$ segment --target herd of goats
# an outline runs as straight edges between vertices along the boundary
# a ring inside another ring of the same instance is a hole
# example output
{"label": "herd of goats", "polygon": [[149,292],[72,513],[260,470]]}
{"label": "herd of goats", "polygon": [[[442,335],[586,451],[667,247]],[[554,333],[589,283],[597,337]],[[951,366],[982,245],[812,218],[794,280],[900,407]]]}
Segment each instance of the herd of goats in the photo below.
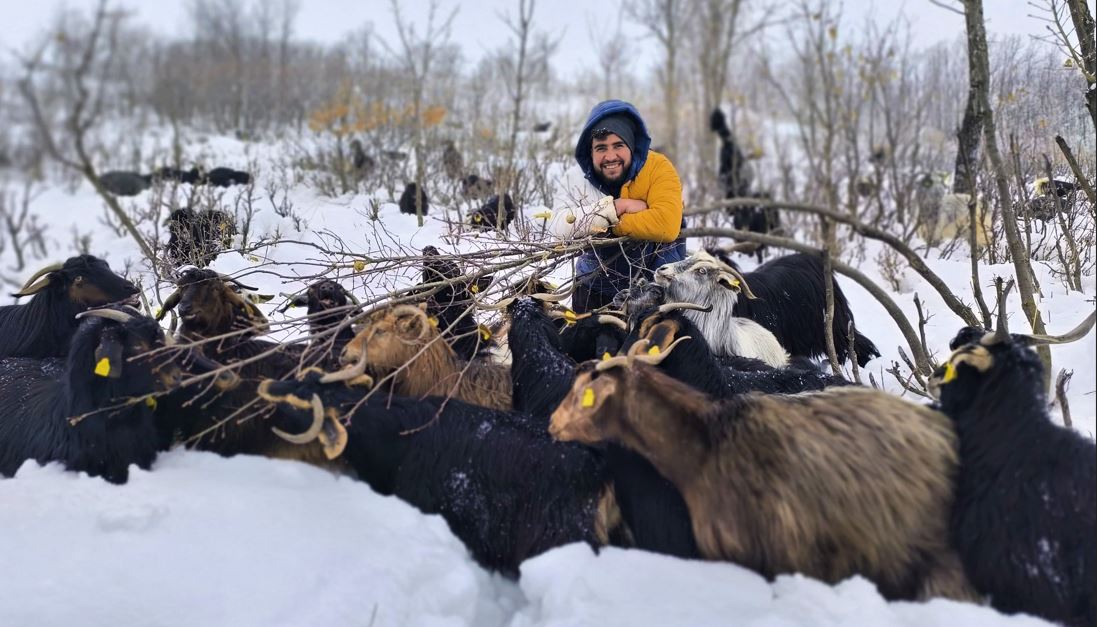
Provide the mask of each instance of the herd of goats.
{"label": "herd of goats", "polygon": [[[1094,326],[1094,314],[1069,333],[1057,337],[1010,334],[1000,312],[997,329],[963,328],[931,383],[937,400],[929,406],[848,381],[815,362],[826,353],[822,261],[799,253],[776,258],[745,274],[727,256],[700,251],[640,282],[605,309],[580,316],[563,304],[569,294],[533,277],[487,301],[493,278],[464,272],[455,261],[427,248],[416,301],[363,308],[339,282],[320,280],[292,303],[307,309],[308,343],[278,343],[261,338],[269,324],[240,281],[193,265],[180,271],[176,290],[153,319],[137,310],[138,289],[100,259],[86,254],[40,270],[15,295],[30,300],[0,309],[0,474],[11,478],[26,460],[62,463],[66,469],[125,484],[130,464],[149,470],[159,452],[180,445],[226,455],[249,454],[300,460],[355,477],[428,513],[441,514],[480,565],[516,578],[523,560],[569,542],[632,547],[688,558],[732,561],[768,577],[795,571],[831,584],[856,574],[871,579],[887,599],[949,598],[986,601],[1002,612],[1025,612],[1071,625],[1097,625],[1097,459],[1094,442],[1051,421],[1036,345],[1077,340]],[[838,359],[864,363],[879,353],[871,340],[855,332],[849,304],[836,285],[832,339]],[[504,320],[491,328],[476,319],[484,309]],[[170,311],[178,318],[173,335],[159,324]]]}

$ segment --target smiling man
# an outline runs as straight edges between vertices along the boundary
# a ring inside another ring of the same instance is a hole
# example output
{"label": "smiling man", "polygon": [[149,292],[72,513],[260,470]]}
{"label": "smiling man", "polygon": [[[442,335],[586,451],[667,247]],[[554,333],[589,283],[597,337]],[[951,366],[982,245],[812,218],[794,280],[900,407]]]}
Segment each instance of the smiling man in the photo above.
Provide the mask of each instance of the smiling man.
{"label": "smiling man", "polygon": [[559,185],[553,213],[548,225],[549,232],[562,239],[579,239],[591,236],[629,236],[629,240],[616,245],[589,249],[579,258],[576,269],[578,285],[573,296],[573,310],[584,312],[609,304],[615,295],[641,276],[649,278],[658,267],[685,258],[685,242],[678,238],[682,223],[682,186],[675,168],[665,156],[650,149],[651,138],[639,113],[631,104],[618,100],[600,102],[592,110],[576,144],[575,155],[577,165],[568,171]]}

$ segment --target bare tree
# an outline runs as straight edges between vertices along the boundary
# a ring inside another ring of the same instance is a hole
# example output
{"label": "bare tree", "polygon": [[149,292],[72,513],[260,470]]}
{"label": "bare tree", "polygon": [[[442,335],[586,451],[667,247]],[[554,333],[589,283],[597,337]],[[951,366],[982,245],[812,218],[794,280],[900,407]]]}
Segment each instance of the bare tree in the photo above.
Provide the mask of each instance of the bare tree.
{"label": "bare tree", "polygon": [[694,7],[693,3],[680,0],[633,0],[626,4],[626,11],[643,25],[658,42],[663,54],[662,64],[657,72],[658,83],[663,97],[663,109],[665,124],[665,137],[664,150],[672,160],[679,154],[678,134],[679,120],[679,54],[690,17]]}
{"label": "bare tree", "polygon": [[612,32],[605,32],[602,25],[588,20],[588,32],[591,42],[598,54],[602,99],[620,98],[622,93],[622,76],[627,73],[631,58],[630,54],[631,50],[629,41],[625,36],[622,29],[623,15],[619,13],[615,28]]}

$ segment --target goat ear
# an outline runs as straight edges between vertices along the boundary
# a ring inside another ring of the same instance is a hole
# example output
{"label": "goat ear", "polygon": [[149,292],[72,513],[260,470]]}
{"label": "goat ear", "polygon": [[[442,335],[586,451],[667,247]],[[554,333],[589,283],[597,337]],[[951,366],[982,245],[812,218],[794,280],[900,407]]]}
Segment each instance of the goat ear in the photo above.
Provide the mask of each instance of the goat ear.
{"label": "goat ear", "polygon": [[740,293],[742,288],[739,280],[730,274],[725,272],[721,272],[717,280],[718,284],[736,293]]}
{"label": "goat ear", "polygon": [[491,285],[494,275],[487,275],[479,278],[470,286],[470,291],[475,294],[485,290]]}
{"label": "goat ear", "polygon": [[103,333],[94,354],[93,373],[98,376],[113,379],[121,378],[123,359],[123,345],[117,333],[108,330]]}
{"label": "goat ear", "polygon": [[303,293],[296,296],[288,302],[288,307],[304,307],[308,305],[308,295]]}
{"label": "goat ear", "polygon": [[673,343],[680,329],[679,324],[673,320],[663,320],[652,326],[645,336],[651,343],[652,348],[658,347],[659,352],[665,352],[669,346]]}

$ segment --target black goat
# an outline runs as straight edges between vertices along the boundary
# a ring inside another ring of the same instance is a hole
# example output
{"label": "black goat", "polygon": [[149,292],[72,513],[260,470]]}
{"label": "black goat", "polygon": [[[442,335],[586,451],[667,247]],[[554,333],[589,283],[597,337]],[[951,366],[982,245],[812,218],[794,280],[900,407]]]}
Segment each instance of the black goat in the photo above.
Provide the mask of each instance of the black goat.
{"label": "black goat", "polygon": [[60,357],[67,353],[69,342],[79,323],[74,316],[90,308],[123,301],[136,305],[137,289],[131,282],[115,274],[104,260],[90,255],[81,255],[42,269],[33,275],[15,296],[34,296],[27,304],[0,306],[0,357]]}
{"label": "black goat", "polygon": [[62,462],[68,470],[85,472],[113,483],[126,483],[130,463],[147,470],[156,457],[157,440],[154,416],[155,394],[176,387],[182,375],[178,365],[151,351],[165,347],[164,333],[155,321],[126,306],[81,312],[66,360],[8,359],[0,361],[0,403],[4,408],[0,415],[0,475],[11,477],[27,458],[42,464],[52,461]]}
{"label": "black goat", "polygon": [[273,422],[281,431],[323,433],[322,425],[333,420],[331,414],[353,406],[346,429],[348,435],[342,458],[379,494],[394,495],[427,513],[439,513],[480,565],[516,579],[522,561],[562,544],[583,541],[596,548],[607,543],[618,519],[610,487],[599,456],[586,447],[553,443],[547,432],[547,419],[536,420],[526,415],[469,405],[456,399],[429,397],[423,400],[376,395],[364,400],[365,391],[340,385],[322,385],[318,373],[309,372],[302,381],[263,382],[258,394],[277,408]]}
{"label": "black goat", "polygon": [[627,332],[627,327],[624,321],[617,316],[606,313],[574,314],[566,311],[561,314],[553,314],[558,320],[562,319],[566,323],[559,333],[562,351],[577,362],[603,358],[604,354],[614,355],[622,348]]}
{"label": "black goat", "polygon": [[508,193],[503,195],[503,210],[500,214],[500,203],[498,194],[491,196],[482,206],[470,213],[469,222],[473,227],[482,228],[498,228],[505,231],[516,216],[516,206]]}
{"label": "black goat", "polygon": [[951,539],[976,590],[990,597],[992,606],[1005,613],[1024,612],[1069,625],[1094,627],[1097,623],[1097,450],[1092,440],[1051,421],[1043,385],[1043,364],[1030,346],[1081,339],[1093,326],[1095,317],[1092,313],[1076,330],[1059,337],[1010,335],[1000,314],[998,330],[992,334],[965,328],[952,344],[953,354],[935,373],[931,385],[939,392],[940,410],[951,418],[959,435],[960,466],[951,526]]}
{"label": "black goat", "polygon": [[367,154],[364,149],[361,142],[357,139],[353,139],[349,145],[351,152],[351,164],[354,172],[360,176],[365,176],[373,172],[376,168],[376,160]]}
{"label": "black goat", "polygon": [[[826,355],[825,326],[824,322],[825,296],[822,260],[814,256],[798,253],[770,260],[753,271],[740,274],[748,289],[748,298],[744,298],[723,279],[728,268],[738,273],[736,266],[729,259],[720,260],[701,250],[683,261],[664,266],[657,271],[656,278],[666,288],[670,300],[714,305],[712,318],[693,319],[710,343],[723,335],[724,318],[735,316],[753,320],[772,333],[783,348],[794,356],[817,358]],[[851,352],[847,330],[854,324],[854,317],[844,294],[835,280],[833,284],[834,314],[832,329],[836,355],[840,362],[845,361]],[[853,345],[859,365],[863,366],[880,353],[871,340],[856,331]]]}
{"label": "black goat", "polygon": [[468,199],[475,201],[484,200],[491,196],[494,190],[495,185],[492,180],[482,178],[475,174],[470,174],[460,180],[461,193]]}
{"label": "black goat", "polygon": [[444,144],[442,156],[442,162],[443,170],[448,178],[452,180],[459,180],[464,167],[464,159],[452,140],[447,140]]}
{"label": "black goat", "polygon": [[358,299],[337,282],[330,279],[324,279],[311,284],[305,292],[292,298],[282,310],[291,307],[305,307],[307,311],[311,344],[305,354],[304,363],[333,366],[338,364],[340,354],[347,343],[353,339],[355,334],[350,324],[349,319],[355,310],[349,305],[360,306]]}
{"label": "black goat", "polygon": [[210,170],[203,178],[205,183],[219,187],[228,187],[236,184],[247,185],[251,183],[252,178],[250,174],[246,172],[226,167],[217,167]]}
{"label": "black goat", "polygon": [[99,182],[101,187],[112,194],[118,196],[134,196],[148,189],[151,184],[152,177],[129,171],[109,171],[99,176]]}
{"label": "black goat", "polygon": [[[490,338],[485,339],[481,333],[474,313],[466,310],[472,306],[475,295],[487,289],[493,280],[493,275],[480,276],[475,281],[450,283],[441,287],[427,298],[427,314],[435,319],[443,336],[461,360],[470,361],[491,348]],[[424,259],[421,285],[453,280],[464,274],[454,260],[441,258],[438,248],[426,245],[423,250]]]}
{"label": "black goat", "polygon": [[725,198],[736,198],[749,196],[753,176],[745,155],[739,147],[733,136],[722,111],[718,108],[713,110],[710,119],[710,129],[718,134],[721,140],[721,145],[718,174],[725,191]]}
{"label": "black goat", "polygon": [[189,207],[173,211],[168,218],[169,239],[167,247],[167,255],[170,262],[176,266],[189,265],[204,267],[213,261],[220,252],[231,246],[233,236],[237,233],[235,222],[232,216],[223,211],[210,209],[198,213]]}
{"label": "black goat", "polygon": [[[611,443],[604,446],[604,455],[622,517],[630,532],[633,545],[643,549],[686,558],[699,557],[687,508],[677,489],[640,455]],[[558,330],[541,304],[530,298],[519,298],[507,308],[511,326],[508,336],[512,358],[511,370],[514,408],[546,421],[570,391],[576,377],[577,367],[574,361],[563,353]]]}
{"label": "black goat", "polygon": [[412,182],[407,184],[398,202],[400,212],[405,214],[414,215],[427,215],[429,208],[429,200],[425,190],[420,187],[417,183]]}

